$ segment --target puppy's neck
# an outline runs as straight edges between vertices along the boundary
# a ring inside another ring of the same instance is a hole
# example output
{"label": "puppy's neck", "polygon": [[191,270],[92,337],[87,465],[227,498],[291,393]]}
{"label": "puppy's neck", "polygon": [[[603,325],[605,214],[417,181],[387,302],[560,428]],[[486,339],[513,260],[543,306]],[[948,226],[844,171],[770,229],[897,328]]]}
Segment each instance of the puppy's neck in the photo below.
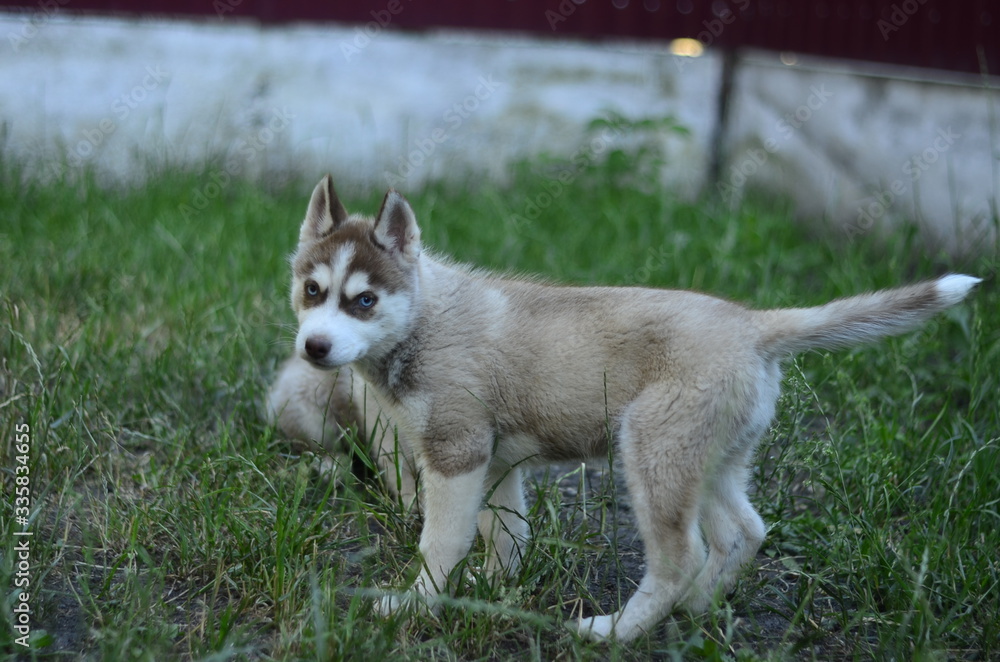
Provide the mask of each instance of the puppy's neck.
{"label": "puppy's neck", "polygon": [[435,314],[434,304],[440,298],[428,295],[435,293],[441,284],[438,264],[423,254],[413,272],[412,293],[410,297],[409,321],[395,344],[386,352],[377,356],[367,356],[354,363],[352,367],[371,385],[391,401],[398,402],[404,395],[415,387],[415,376],[424,335],[421,330],[427,319]]}

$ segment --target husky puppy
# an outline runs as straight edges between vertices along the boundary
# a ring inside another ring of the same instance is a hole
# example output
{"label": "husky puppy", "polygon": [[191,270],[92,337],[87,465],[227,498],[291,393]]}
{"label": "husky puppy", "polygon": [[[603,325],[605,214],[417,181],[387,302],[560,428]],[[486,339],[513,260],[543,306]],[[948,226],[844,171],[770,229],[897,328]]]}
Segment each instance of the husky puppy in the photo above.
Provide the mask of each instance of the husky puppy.
{"label": "husky puppy", "polygon": [[[846,298],[811,309],[757,310],[695,292],[616,287],[562,287],[472,270],[423,252],[418,224],[406,199],[390,189],[375,218],[347,214],[328,175],[313,191],[292,261],[291,302],[299,321],[294,358],[323,371],[351,366],[400,433],[420,472],[423,493],[422,568],[411,593],[430,602],[456,580],[451,572],[468,552],[477,528],[487,542],[489,571],[510,574],[518,567],[521,546],[528,535],[521,475],[523,467],[538,463],[604,457],[609,443],[616,444],[647,555],[647,570],[636,592],[617,613],[584,618],[572,626],[585,637],[629,640],[648,631],[678,606],[704,611],[718,589],[728,590],[762,542],[766,527],[747,497],[748,465],[774,414],[784,357],[809,349],[843,347],[908,330],[963,299],[979,279],[953,274],[925,283]],[[378,606],[387,613],[406,603],[388,596]]]}

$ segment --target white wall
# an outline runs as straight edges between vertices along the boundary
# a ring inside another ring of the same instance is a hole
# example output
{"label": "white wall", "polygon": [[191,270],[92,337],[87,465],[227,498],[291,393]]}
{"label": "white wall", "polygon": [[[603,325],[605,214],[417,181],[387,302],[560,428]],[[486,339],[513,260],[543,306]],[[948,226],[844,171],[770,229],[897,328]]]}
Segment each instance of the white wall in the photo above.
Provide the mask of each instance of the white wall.
{"label": "white wall", "polygon": [[[902,218],[917,222],[934,246],[953,251],[982,246],[981,239],[995,237],[994,206],[1000,199],[1000,123],[990,115],[1000,109],[1000,93],[984,91],[979,80],[969,76],[816,61],[789,68],[762,54],[748,56],[737,80],[727,144],[728,159],[718,188],[738,200],[742,189],[754,187],[794,198],[803,215],[829,219],[849,240],[873,231],[892,231],[893,222]],[[765,165],[753,171],[763,148]],[[740,172],[751,174],[741,183]]]}
{"label": "white wall", "polygon": [[[587,122],[611,110],[631,118],[674,116],[692,132],[689,138],[665,137],[664,183],[688,198],[705,189],[711,138],[716,122],[721,59],[711,52],[697,59],[672,57],[663,44],[554,41],[495,35],[452,33],[411,34],[346,26],[300,26],[265,28],[232,20],[192,22],[71,19],[57,12],[32,19],[0,13],[0,120],[6,128],[6,154],[48,168],[61,162],[71,169],[85,163],[114,179],[141,177],[151,162],[199,163],[218,156],[213,180],[287,168],[314,178],[329,170],[348,185],[413,189],[426,179],[478,173],[502,179],[510,161],[540,152],[568,155],[583,146]],[[749,187],[794,197],[805,215],[828,218],[852,237],[899,217],[918,216],[949,249],[960,245],[954,227],[967,231],[985,218],[997,196],[998,129],[990,130],[990,95],[967,81],[918,79],[883,70],[825,62],[785,66],[771,54],[753,54],[741,60],[733,92],[720,191],[736,205]]]}
{"label": "white wall", "polygon": [[[262,28],[244,23],[125,22],[91,19],[72,21],[54,18],[14,52],[8,43],[0,64],[0,118],[10,126],[9,148],[21,156],[67,156],[71,165],[85,162],[116,176],[130,175],[143,165],[141,155],[195,163],[209,155],[228,154],[233,172],[289,167],[317,174],[328,170],[350,179],[383,187],[388,179],[404,190],[426,179],[475,170],[500,176],[511,159],[541,151],[570,152],[579,147],[587,122],[611,109],[630,117],[676,115],[695,137],[675,146],[678,165],[669,176],[691,194],[701,186],[718,70],[714,57],[690,63],[685,77],[673,76],[673,58],[661,47],[568,43],[458,34],[414,35],[387,31],[359,38],[358,28],[321,26]],[[0,36],[18,28],[18,19],[0,15]]]}

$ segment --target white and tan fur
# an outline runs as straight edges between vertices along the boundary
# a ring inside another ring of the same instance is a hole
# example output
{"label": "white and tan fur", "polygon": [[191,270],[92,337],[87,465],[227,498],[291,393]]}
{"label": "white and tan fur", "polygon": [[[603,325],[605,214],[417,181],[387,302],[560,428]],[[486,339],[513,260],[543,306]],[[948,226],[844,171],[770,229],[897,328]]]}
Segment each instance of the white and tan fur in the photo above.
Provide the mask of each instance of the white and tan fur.
{"label": "white and tan fur", "polygon": [[[297,378],[305,380],[302,411],[318,403],[308,394],[317,382],[315,369],[337,370],[348,364],[398,430],[419,470],[423,488],[422,571],[412,589],[427,599],[448,589],[451,572],[468,552],[477,527],[489,544],[488,570],[510,573],[518,566],[521,546],[528,534],[521,475],[524,466],[545,462],[606,456],[608,442],[616,443],[646,551],[647,571],[634,595],[614,614],[582,619],[575,627],[586,637],[629,640],[651,628],[678,606],[704,611],[718,589],[728,590],[764,539],[765,525],[747,498],[748,465],[773,416],[781,382],[780,361],[793,352],[851,345],[910,330],[932,315],[962,300],[979,279],[955,274],[921,284],[843,299],[815,308],[760,311],[694,292],[612,287],[562,287],[475,271],[423,253],[417,221],[405,198],[390,190],[376,219],[346,214],[328,176],[314,189],[293,263],[292,304],[300,320],[292,371],[283,373],[281,393],[294,393]],[[388,597],[380,605],[385,612],[401,603]],[[321,406],[336,389],[330,386],[318,399]]]}

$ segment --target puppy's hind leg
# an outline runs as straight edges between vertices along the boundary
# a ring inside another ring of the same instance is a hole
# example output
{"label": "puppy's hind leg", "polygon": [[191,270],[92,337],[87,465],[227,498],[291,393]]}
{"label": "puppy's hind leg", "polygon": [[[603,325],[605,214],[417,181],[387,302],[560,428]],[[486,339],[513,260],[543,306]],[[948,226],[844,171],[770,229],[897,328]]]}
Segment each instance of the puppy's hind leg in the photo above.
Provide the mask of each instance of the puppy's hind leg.
{"label": "puppy's hind leg", "polygon": [[725,593],[732,589],[741,568],[752,559],[764,538],[765,528],[764,522],[751,504],[746,492],[747,478],[746,457],[752,454],[752,446],[745,455],[733,460],[718,471],[707,484],[703,500],[701,517],[702,524],[709,547],[708,560],[686,599],[688,609],[695,613],[701,613],[708,609],[715,593],[720,588]]}
{"label": "puppy's hind leg", "polygon": [[765,536],[766,528],[763,521],[750,502],[747,493],[749,478],[748,468],[758,444],[772,420],[780,390],[780,372],[776,363],[764,367],[755,380],[752,388],[743,389],[743,393],[749,395],[746,410],[750,414],[726,425],[724,420],[719,421],[729,432],[720,434],[722,438],[718,447],[721,457],[710,463],[711,469],[706,479],[702,501],[701,522],[709,548],[708,560],[686,601],[689,610],[695,613],[703,612],[709,607],[716,591],[720,589],[724,592],[731,590],[742,567],[753,559]]}
{"label": "puppy's hind leg", "polygon": [[582,620],[579,625],[579,634],[598,640],[612,636],[623,641],[628,641],[651,629],[670,613],[689,589],[705,560],[705,550],[698,522],[700,486],[702,480],[703,450],[707,444],[705,424],[696,417],[697,409],[684,402],[684,393],[666,393],[659,389],[647,389],[626,411],[620,433],[620,455],[623,460],[629,492],[645,547],[647,570],[636,592],[617,613]]}

